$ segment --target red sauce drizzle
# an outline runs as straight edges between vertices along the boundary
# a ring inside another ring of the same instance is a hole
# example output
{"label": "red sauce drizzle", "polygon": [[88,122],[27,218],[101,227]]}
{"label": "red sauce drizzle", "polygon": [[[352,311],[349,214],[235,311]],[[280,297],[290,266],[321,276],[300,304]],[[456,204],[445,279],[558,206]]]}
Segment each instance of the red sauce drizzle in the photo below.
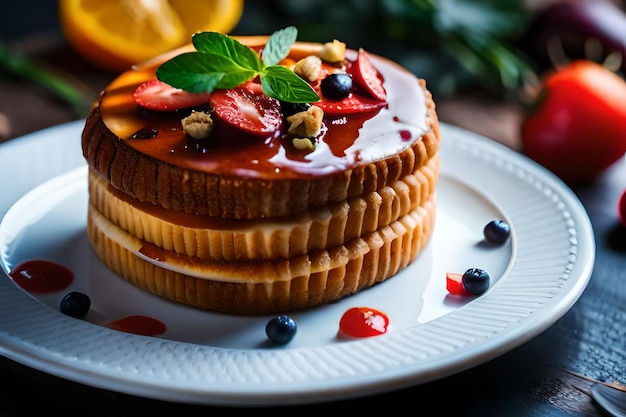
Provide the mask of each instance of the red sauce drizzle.
{"label": "red sauce drizzle", "polygon": [[150,317],[139,315],[131,315],[112,322],[107,325],[108,328],[128,333],[149,336],[154,336],[162,334],[167,330],[166,324],[156,319]]}
{"label": "red sauce drizzle", "polygon": [[44,260],[30,260],[22,263],[15,267],[9,274],[15,283],[27,292],[43,294],[60,291],[68,287],[74,279],[74,274],[66,267],[50,261]]}

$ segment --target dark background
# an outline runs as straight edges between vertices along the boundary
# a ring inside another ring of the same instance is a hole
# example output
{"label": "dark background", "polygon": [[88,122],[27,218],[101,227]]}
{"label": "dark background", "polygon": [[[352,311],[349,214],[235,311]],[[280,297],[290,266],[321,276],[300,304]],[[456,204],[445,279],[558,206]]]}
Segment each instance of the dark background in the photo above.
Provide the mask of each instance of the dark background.
{"label": "dark background", "polygon": [[[595,231],[597,249],[596,262],[589,285],[574,307],[555,324],[533,340],[486,364],[451,377],[420,386],[378,396],[336,403],[274,409],[269,411],[291,413],[332,411],[366,413],[375,410],[392,411],[401,405],[414,414],[429,415],[425,410],[444,406],[437,415],[482,416],[534,416],[557,417],[603,416],[588,394],[593,382],[626,383],[626,241],[623,228],[618,222],[615,208],[620,194],[626,186],[623,162],[611,168],[590,184],[574,188],[589,214]],[[87,387],[45,374],[0,357],[0,376],[5,386],[0,394],[0,415],[29,415],[53,412],[92,415],[191,415],[231,414],[234,410],[215,407],[194,406],[156,401]],[[35,64],[70,80],[93,97],[117,75],[95,68],[75,53],[62,36],[57,21],[56,1],[46,0],[3,1],[0,16],[0,41]],[[524,106],[507,91],[493,91],[461,75],[455,79],[454,88],[438,88],[435,96],[441,121],[471,130],[516,149],[520,147],[519,126],[524,114]],[[0,140],[11,140],[28,133],[82,117],[76,110],[44,88],[14,75],[0,73]],[[432,62],[422,59],[429,51],[409,45],[400,49],[374,36],[367,36],[368,28],[357,9],[346,16],[346,3],[336,9],[331,6],[339,0],[315,2],[328,23],[347,19],[355,24],[345,32],[323,32],[353,44],[361,45],[383,55],[397,53],[414,62],[416,71],[434,85],[442,76],[429,74]],[[293,16],[300,16],[304,23],[314,25],[320,20],[319,16],[293,11],[293,7],[307,7],[310,1],[288,2],[248,0],[241,22],[234,32],[240,34],[268,33],[287,24],[295,24]],[[283,7],[291,7],[289,14]]]}

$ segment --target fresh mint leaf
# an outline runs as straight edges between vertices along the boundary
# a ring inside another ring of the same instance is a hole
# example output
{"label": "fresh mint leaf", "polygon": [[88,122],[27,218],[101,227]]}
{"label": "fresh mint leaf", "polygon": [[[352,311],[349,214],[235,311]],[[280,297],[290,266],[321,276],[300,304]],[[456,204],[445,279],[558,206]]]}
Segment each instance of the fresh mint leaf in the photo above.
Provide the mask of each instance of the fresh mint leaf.
{"label": "fresh mint leaf", "polygon": [[181,54],[160,65],[156,71],[157,78],[173,87],[196,93],[201,92],[211,92],[217,89],[232,89],[252,79],[258,75],[264,92],[267,96],[292,103],[309,103],[318,101],[319,97],[310,85],[287,67],[276,65],[287,56],[297,37],[297,28],[290,26],[276,32],[270,36],[262,52],[262,61],[256,51],[233,38],[216,32],[203,32],[195,34],[192,38],[192,42],[197,51]]}
{"label": "fresh mint leaf", "polygon": [[258,72],[241,66],[229,58],[220,55],[198,52],[190,52],[179,55],[164,63],[157,69],[156,74],[158,79],[174,87],[195,93],[202,92],[210,92],[216,89],[228,89],[233,88],[253,78]]}
{"label": "fresh mint leaf", "polygon": [[261,83],[264,93],[270,97],[283,101],[295,103],[309,103],[318,101],[319,97],[310,85],[288,68],[276,65],[267,67],[261,72],[260,77]]}
{"label": "fresh mint leaf", "polygon": [[288,55],[291,47],[296,41],[298,33],[296,27],[290,26],[275,32],[271,35],[263,49],[262,56],[263,64],[266,66],[271,66],[277,64]]}
{"label": "fresh mint leaf", "polygon": [[258,71],[262,70],[262,65],[257,53],[247,46],[232,38],[217,32],[201,32],[193,35],[192,42],[197,51],[204,52],[229,58],[231,60],[238,63],[242,67]]}

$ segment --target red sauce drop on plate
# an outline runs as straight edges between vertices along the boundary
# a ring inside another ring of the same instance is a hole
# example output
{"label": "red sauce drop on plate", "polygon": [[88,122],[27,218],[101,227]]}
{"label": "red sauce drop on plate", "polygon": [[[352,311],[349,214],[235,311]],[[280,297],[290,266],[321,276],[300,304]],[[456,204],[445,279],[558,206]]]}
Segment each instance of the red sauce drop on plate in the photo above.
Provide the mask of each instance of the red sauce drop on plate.
{"label": "red sauce drop on plate", "polygon": [[378,336],[387,332],[389,324],[389,318],[383,311],[368,307],[354,307],[347,310],[340,319],[338,336],[341,338],[344,337],[358,338]]}
{"label": "red sauce drop on plate", "polygon": [[16,284],[29,293],[37,293],[42,294],[60,291],[68,287],[75,278],[71,270],[64,266],[47,260],[30,260],[22,263],[15,267],[9,274]]}
{"label": "red sauce drop on plate", "polygon": [[108,324],[107,327],[124,332],[148,336],[155,336],[164,333],[167,328],[164,323],[156,319],[150,317],[138,315],[132,315],[119,319]]}
{"label": "red sauce drop on plate", "polygon": [[400,136],[403,141],[408,141],[412,138],[412,134],[409,130],[403,129],[404,130],[400,130],[399,133]]}

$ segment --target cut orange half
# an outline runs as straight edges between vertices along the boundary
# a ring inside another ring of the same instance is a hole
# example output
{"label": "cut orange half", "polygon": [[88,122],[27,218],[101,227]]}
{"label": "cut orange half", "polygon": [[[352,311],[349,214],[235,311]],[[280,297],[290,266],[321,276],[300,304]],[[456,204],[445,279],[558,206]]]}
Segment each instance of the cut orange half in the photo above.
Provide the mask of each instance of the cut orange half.
{"label": "cut orange half", "polygon": [[104,69],[120,72],[127,69],[134,64],[144,61],[162,53],[190,42],[193,33],[201,31],[211,31],[227,33],[237,25],[243,11],[243,0],[70,0],[59,0],[59,17],[62,30],[69,43],[83,56],[95,65]]}

